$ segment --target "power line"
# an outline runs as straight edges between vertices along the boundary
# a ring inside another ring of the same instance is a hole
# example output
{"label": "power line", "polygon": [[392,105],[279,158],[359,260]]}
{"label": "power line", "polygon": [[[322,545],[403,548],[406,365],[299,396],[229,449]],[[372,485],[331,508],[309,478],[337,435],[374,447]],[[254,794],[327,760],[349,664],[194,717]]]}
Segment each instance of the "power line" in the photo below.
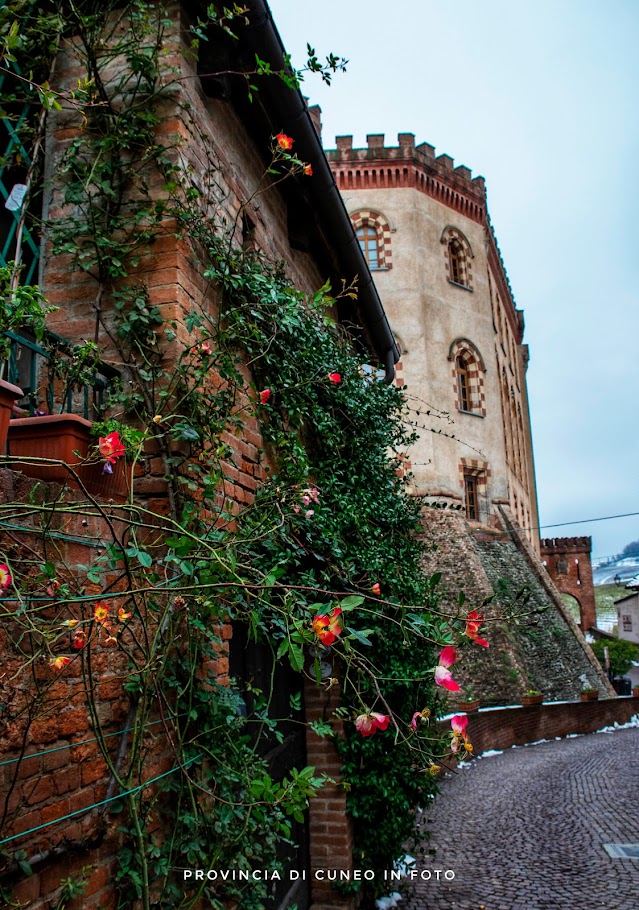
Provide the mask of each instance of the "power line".
{"label": "power line", "polygon": [[627,517],[634,517],[639,515],[639,511],[632,513],[627,513],[594,518],[585,519],[578,521],[573,521],[561,523],[545,525],[527,529],[525,530],[540,530],[548,528],[561,527],[572,525],[597,522],[600,521],[609,520]]}

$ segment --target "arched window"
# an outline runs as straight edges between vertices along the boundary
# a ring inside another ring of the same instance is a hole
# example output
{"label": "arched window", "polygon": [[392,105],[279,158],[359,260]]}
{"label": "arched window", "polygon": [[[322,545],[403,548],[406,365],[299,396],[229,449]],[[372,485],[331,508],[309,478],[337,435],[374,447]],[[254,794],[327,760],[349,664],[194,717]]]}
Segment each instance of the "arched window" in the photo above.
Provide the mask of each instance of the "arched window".
{"label": "arched window", "polygon": [[379,212],[371,210],[359,210],[350,214],[357,238],[370,270],[388,270],[392,268],[391,242],[391,227],[384,215]]}
{"label": "arched window", "polygon": [[457,240],[453,239],[449,241],[448,248],[450,278],[455,284],[465,285],[464,276],[464,260],[463,249]]}
{"label": "arched window", "polygon": [[467,362],[464,354],[459,354],[456,360],[456,364],[458,401],[458,409],[467,412],[472,411],[469,384],[469,374]]}
{"label": "arched window", "polygon": [[456,285],[472,291],[472,273],[471,262],[473,255],[469,242],[463,233],[458,229],[449,225],[443,231],[440,240],[445,249],[446,259],[446,268],[448,280]]}
{"label": "arched window", "polygon": [[458,338],[450,346],[448,359],[454,364],[453,375],[455,383],[455,406],[459,411],[480,416],[486,416],[483,378],[485,371],[484,361],[478,349],[467,338]]}
{"label": "arched window", "polygon": [[501,393],[502,419],[504,434],[507,464],[513,469],[513,449],[512,428],[510,422],[508,382],[505,368],[502,368],[501,385]]}
{"label": "arched window", "polygon": [[370,222],[368,222],[356,229],[356,234],[359,244],[366,259],[369,269],[374,270],[379,269],[380,257],[380,245],[378,233]]}
{"label": "arched window", "polygon": [[510,417],[513,442],[513,471],[518,478],[523,482],[522,455],[522,442],[520,428],[517,417],[515,390],[511,386],[510,395]]}

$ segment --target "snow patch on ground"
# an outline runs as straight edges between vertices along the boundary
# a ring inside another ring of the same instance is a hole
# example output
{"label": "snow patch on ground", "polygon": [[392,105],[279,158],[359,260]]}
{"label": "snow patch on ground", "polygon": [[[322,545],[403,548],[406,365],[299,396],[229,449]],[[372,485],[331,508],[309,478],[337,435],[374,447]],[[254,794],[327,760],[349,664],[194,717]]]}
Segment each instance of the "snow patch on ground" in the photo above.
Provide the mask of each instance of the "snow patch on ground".
{"label": "snow patch on ground", "polygon": [[[392,892],[390,895],[382,897],[376,900],[375,905],[378,910],[392,910],[397,907],[402,898],[400,892]],[[416,861],[415,857],[407,854],[401,859],[396,860],[394,864],[395,871],[399,872],[402,877],[406,877],[410,871],[415,867]]]}
{"label": "snow patch on ground", "polygon": [[490,757],[503,754],[503,750],[486,750],[477,757],[481,759]]}
{"label": "snow patch on ground", "polygon": [[613,733],[620,729],[639,728],[639,714],[635,714],[626,724],[620,724],[616,721],[612,726],[608,726],[596,731],[596,733]]}

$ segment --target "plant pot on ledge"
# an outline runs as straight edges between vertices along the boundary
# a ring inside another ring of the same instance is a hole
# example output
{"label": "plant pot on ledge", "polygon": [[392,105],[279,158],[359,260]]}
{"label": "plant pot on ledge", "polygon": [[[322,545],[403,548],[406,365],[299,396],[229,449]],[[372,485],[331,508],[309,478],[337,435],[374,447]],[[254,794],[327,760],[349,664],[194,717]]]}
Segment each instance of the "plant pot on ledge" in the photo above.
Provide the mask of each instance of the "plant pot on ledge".
{"label": "plant pot on ledge", "polygon": [[[66,468],[71,467],[88,492],[102,499],[125,500],[130,482],[130,473],[121,459],[114,465],[112,474],[103,474],[104,461],[84,464],[95,441],[91,436],[91,422],[75,414],[61,414],[13,419],[9,423],[7,450],[11,458],[10,467],[36,479],[78,487],[74,474]],[[49,464],[27,460],[32,458],[51,459],[59,463]]]}
{"label": "plant pot on ledge", "polygon": [[597,689],[590,690],[585,690],[580,693],[580,701],[591,701],[598,700],[599,696],[599,693]]}
{"label": "plant pot on ledge", "polygon": [[639,686],[636,686],[632,688],[632,696],[635,697],[639,697]]}
{"label": "plant pot on ledge", "polygon": [[0,379],[0,454],[4,454],[6,447],[8,429],[12,411],[16,401],[23,397],[23,391],[18,387],[4,380]]}
{"label": "plant pot on ledge", "polygon": [[481,703],[480,699],[473,699],[475,700],[459,702],[458,705],[458,709],[463,712],[468,713],[472,713],[477,712],[479,708]]}
{"label": "plant pot on ledge", "polygon": [[543,694],[541,693],[531,695],[522,695],[522,706],[533,706],[542,704],[543,700]]}

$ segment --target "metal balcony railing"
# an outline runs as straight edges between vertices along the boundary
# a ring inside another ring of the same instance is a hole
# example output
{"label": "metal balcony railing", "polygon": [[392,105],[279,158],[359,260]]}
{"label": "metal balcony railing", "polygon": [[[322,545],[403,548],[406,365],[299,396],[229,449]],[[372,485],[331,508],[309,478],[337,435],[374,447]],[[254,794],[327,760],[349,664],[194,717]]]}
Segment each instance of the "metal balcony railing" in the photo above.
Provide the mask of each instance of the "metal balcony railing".
{"label": "metal balcony railing", "polygon": [[11,348],[5,371],[5,379],[23,389],[24,397],[16,404],[33,416],[43,413],[74,413],[91,420],[100,419],[105,408],[107,389],[120,375],[118,370],[102,362],[97,364],[94,372],[88,377],[85,370],[83,382],[65,380],[56,367],[64,363],[65,358],[69,363],[79,348],[54,333],[47,333],[44,343],[40,343],[32,336],[6,332],[5,336],[11,340]]}

